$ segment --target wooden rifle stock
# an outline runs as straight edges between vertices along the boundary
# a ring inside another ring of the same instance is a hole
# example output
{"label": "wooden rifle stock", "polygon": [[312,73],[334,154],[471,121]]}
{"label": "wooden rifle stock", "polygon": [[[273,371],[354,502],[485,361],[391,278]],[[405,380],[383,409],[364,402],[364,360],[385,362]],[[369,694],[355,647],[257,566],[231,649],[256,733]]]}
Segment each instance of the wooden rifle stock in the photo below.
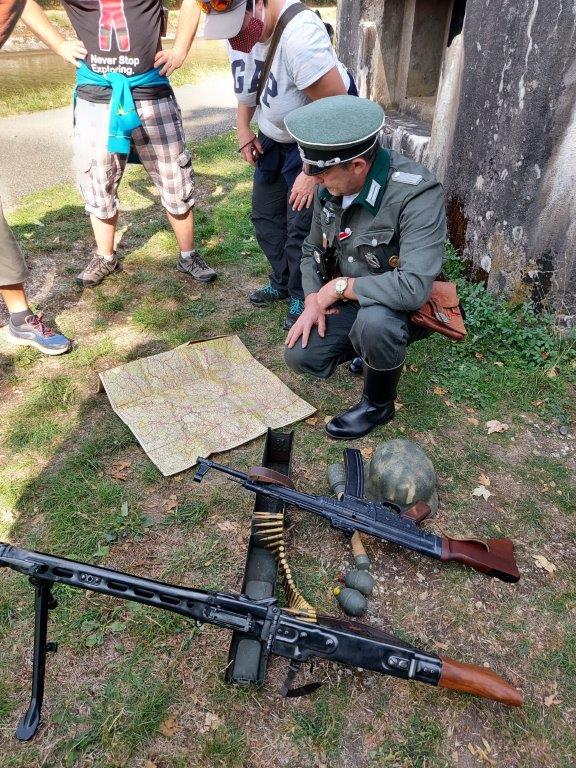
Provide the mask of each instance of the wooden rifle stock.
{"label": "wooden rifle stock", "polygon": [[442,537],[441,561],[455,561],[469,566],[479,571],[498,578],[506,582],[514,583],[519,581],[520,575],[514,557],[514,549],[513,542],[508,538],[496,539],[490,539],[486,542],[473,539],[455,539],[447,537]]}
{"label": "wooden rifle stock", "polygon": [[505,680],[490,669],[474,665],[461,663],[449,658],[442,658],[442,669],[440,678],[438,682],[438,686],[494,700],[510,706],[521,706],[523,702],[523,694]]}
{"label": "wooden rifle stock", "polygon": [[519,581],[520,575],[514,557],[514,546],[510,539],[491,539],[486,542],[473,539],[458,539],[443,537],[420,529],[418,524],[429,515],[429,506],[420,503],[407,510],[392,501],[375,502],[344,493],[343,497],[337,500],[327,497],[301,492],[295,489],[291,480],[284,475],[261,467],[252,468],[247,474],[198,456],[197,462],[199,466],[193,479],[200,483],[210,469],[215,469],[233,477],[246,489],[300,508],[327,519],[334,528],[349,533],[356,531],[399,545],[440,561],[455,561],[473,568],[490,576],[512,583]]}

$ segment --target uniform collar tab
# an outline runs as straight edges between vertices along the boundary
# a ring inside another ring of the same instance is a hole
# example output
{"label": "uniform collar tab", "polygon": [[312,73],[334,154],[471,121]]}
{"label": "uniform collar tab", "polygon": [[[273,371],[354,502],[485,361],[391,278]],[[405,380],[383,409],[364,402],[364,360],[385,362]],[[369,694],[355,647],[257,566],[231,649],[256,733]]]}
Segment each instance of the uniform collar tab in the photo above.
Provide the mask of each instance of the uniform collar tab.
{"label": "uniform collar tab", "polygon": [[380,148],[377,153],[364,184],[354,203],[363,205],[372,215],[376,215],[380,207],[382,199],[387,185],[390,166],[390,157],[388,152],[384,149]]}
{"label": "uniform collar tab", "polygon": [[[361,204],[374,216],[378,211],[387,185],[390,167],[390,157],[387,150],[380,148],[377,153],[371,167],[364,184],[358,195],[352,204]],[[318,192],[320,203],[333,202],[341,203],[342,198],[332,196],[325,186],[321,186]]]}

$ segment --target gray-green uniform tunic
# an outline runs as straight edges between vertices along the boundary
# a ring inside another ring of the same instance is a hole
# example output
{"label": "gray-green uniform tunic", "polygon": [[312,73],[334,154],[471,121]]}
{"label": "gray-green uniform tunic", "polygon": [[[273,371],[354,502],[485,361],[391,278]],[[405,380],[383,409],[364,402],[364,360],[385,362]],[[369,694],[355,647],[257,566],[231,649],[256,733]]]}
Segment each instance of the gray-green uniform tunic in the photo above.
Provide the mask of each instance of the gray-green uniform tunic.
{"label": "gray-green uniform tunic", "polygon": [[301,270],[305,295],[318,291],[323,285],[313,253],[325,243],[335,246],[341,275],[356,278],[353,289],[358,297],[358,301],[338,302],[335,306],[340,313],[326,317],[326,335],[322,339],[314,327],[306,349],[299,340],[293,348],[284,350],[286,362],[294,370],[324,378],[329,377],[340,363],[360,355],[371,368],[386,370],[398,367],[405,360],[406,348],[410,342],[427,334],[410,321],[410,314],[424,304],[442,267],[446,229],[443,189],[431,172],[421,165],[392,150],[379,149],[363,188],[350,206],[343,211],[340,198],[333,198],[323,186],[316,191],[312,228],[304,243]]}

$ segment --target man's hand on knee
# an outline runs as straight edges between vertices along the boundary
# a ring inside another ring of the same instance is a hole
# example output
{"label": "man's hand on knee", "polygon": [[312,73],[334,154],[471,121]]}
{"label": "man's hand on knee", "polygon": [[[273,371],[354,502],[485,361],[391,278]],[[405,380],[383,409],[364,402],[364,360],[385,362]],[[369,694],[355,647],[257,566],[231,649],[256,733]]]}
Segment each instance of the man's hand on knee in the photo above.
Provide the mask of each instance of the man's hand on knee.
{"label": "man's hand on knee", "polygon": [[288,348],[292,348],[301,337],[303,349],[307,346],[311,332],[314,326],[317,326],[320,337],[324,338],[326,329],[326,315],[335,313],[338,310],[324,310],[318,305],[317,294],[309,294],[305,300],[305,309],[291,329],[286,337],[285,344]]}

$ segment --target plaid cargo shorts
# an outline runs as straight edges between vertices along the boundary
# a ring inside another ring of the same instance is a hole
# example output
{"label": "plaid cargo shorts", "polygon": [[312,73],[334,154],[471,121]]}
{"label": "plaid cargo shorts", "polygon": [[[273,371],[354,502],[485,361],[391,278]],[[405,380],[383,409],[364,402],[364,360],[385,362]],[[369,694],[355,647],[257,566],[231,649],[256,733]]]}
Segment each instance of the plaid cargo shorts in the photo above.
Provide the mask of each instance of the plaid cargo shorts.
{"label": "plaid cargo shorts", "polygon": [[[158,99],[136,101],[136,107],[143,125],[133,131],[132,140],[141,161],[160,194],[162,204],[170,213],[178,215],[187,213],[194,204],[194,184],[191,154],[186,146],[180,111],[175,98],[171,96]],[[78,97],[75,108],[75,125],[74,132],[77,181],[85,204],[85,210],[103,220],[112,218],[118,209],[117,189],[125,168],[127,156],[107,151],[109,116],[109,103],[93,103]]]}

